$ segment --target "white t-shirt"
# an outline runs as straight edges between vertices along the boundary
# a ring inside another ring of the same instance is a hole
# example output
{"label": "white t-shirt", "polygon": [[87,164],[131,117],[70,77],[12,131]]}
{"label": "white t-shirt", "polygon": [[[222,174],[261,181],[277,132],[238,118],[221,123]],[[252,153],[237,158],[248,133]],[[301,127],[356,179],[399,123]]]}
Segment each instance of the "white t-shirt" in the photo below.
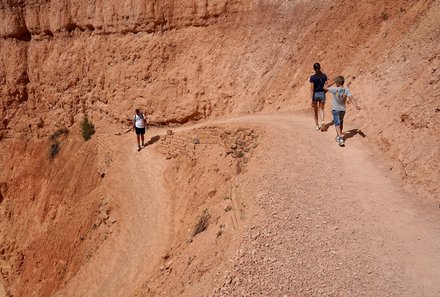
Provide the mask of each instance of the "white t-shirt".
{"label": "white t-shirt", "polygon": [[352,95],[349,90],[348,87],[331,87],[327,89],[329,90],[328,91],[333,94],[332,109],[336,111],[345,111],[346,99],[346,97],[351,97]]}
{"label": "white t-shirt", "polygon": [[136,114],[134,118],[135,123],[135,127],[138,128],[145,128],[144,121],[144,116],[142,113],[139,115]]}

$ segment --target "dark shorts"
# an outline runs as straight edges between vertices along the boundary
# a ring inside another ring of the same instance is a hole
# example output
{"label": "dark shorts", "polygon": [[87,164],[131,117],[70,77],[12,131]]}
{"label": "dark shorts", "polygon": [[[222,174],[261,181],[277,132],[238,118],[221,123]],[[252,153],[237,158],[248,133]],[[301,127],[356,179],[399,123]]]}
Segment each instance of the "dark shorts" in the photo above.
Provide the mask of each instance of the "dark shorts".
{"label": "dark shorts", "polygon": [[143,128],[139,128],[135,127],[135,131],[137,135],[144,135],[145,133],[145,129],[146,131],[145,127]]}
{"label": "dark shorts", "polygon": [[315,102],[325,102],[326,97],[325,96],[325,92],[315,92],[313,96],[313,97],[312,101]]}
{"label": "dark shorts", "polygon": [[344,117],[345,115],[345,111],[340,111],[332,110],[333,117],[334,123],[335,126],[339,126],[343,124]]}

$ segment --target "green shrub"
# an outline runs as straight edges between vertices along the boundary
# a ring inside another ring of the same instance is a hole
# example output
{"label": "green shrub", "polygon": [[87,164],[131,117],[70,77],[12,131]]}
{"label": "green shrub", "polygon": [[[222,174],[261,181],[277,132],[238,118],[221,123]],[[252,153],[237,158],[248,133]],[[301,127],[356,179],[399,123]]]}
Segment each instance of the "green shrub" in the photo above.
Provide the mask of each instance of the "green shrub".
{"label": "green shrub", "polygon": [[83,119],[81,123],[81,129],[83,138],[87,141],[88,141],[95,132],[95,128],[93,124],[89,120],[87,114],[85,114]]}

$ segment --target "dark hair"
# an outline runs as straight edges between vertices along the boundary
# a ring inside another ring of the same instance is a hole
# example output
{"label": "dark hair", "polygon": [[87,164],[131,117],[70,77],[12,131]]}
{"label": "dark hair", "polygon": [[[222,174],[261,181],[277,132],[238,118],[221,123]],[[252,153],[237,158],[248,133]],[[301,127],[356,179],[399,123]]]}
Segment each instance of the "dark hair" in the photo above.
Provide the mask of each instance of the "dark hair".
{"label": "dark hair", "polygon": [[138,113],[141,111],[139,109],[135,109],[135,112]]}
{"label": "dark hair", "polygon": [[315,63],[313,66],[313,69],[316,71],[321,69],[321,65],[319,63]]}

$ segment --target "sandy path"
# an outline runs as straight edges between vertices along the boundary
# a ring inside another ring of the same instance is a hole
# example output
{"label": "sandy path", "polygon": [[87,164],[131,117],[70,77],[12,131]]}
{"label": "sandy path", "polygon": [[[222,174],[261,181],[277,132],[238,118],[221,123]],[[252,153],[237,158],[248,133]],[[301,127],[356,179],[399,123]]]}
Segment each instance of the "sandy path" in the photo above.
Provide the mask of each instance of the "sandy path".
{"label": "sandy path", "polygon": [[[302,115],[278,114],[252,116],[216,121],[173,129],[174,131],[192,129],[198,126],[234,123],[259,126],[265,130],[258,153],[249,164],[245,174],[240,177],[243,194],[249,199],[249,222],[251,227],[243,237],[242,247],[231,270],[239,280],[223,285],[220,296],[440,296],[440,222],[438,206],[402,191],[396,174],[381,164],[366,146],[366,141],[358,135],[348,139],[346,148],[340,148],[334,140],[333,126],[326,133],[314,132],[311,118]],[[164,253],[170,232],[170,203],[163,188],[164,158],[147,149],[139,153],[133,153],[133,135],[127,135],[118,140],[122,147],[115,153],[118,157],[107,177],[106,185],[120,206],[118,222],[121,229],[109,239],[90,263],[84,267],[58,296],[127,296],[147,279],[153,263]],[[153,135],[166,131],[159,129]]]}
{"label": "sandy path", "polygon": [[145,149],[138,153],[134,149],[135,140],[131,133],[117,138],[117,145],[115,155],[116,159],[105,179],[104,183],[100,189],[109,200],[118,207],[116,215],[117,221],[116,228],[108,239],[98,251],[97,255],[79,271],[77,275],[65,287],[54,296],[97,296],[127,296],[136,289],[141,286],[157,261],[164,253],[170,236],[169,231],[169,204],[162,180],[165,160],[150,149]]}
{"label": "sandy path", "polygon": [[254,122],[267,130],[259,154],[250,165],[247,175],[242,178],[244,192],[255,201],[253,225],[244,236],[243,247],[234,266],[240,285],[230,285],[223,289],[224,296],[234,296],[242,294],[248,296],[440,296],[440,221],[438,205],[401,191],[398,177],[388,168],[381,164],[366,146],[366,141],[358,135],[348,139],[346,148],[339,148],[334,139],[335,134],[333,126],[327,133],[314,132],[311,117],[288,115],[271,115],[259,117],[250,117],[244,122]]}

